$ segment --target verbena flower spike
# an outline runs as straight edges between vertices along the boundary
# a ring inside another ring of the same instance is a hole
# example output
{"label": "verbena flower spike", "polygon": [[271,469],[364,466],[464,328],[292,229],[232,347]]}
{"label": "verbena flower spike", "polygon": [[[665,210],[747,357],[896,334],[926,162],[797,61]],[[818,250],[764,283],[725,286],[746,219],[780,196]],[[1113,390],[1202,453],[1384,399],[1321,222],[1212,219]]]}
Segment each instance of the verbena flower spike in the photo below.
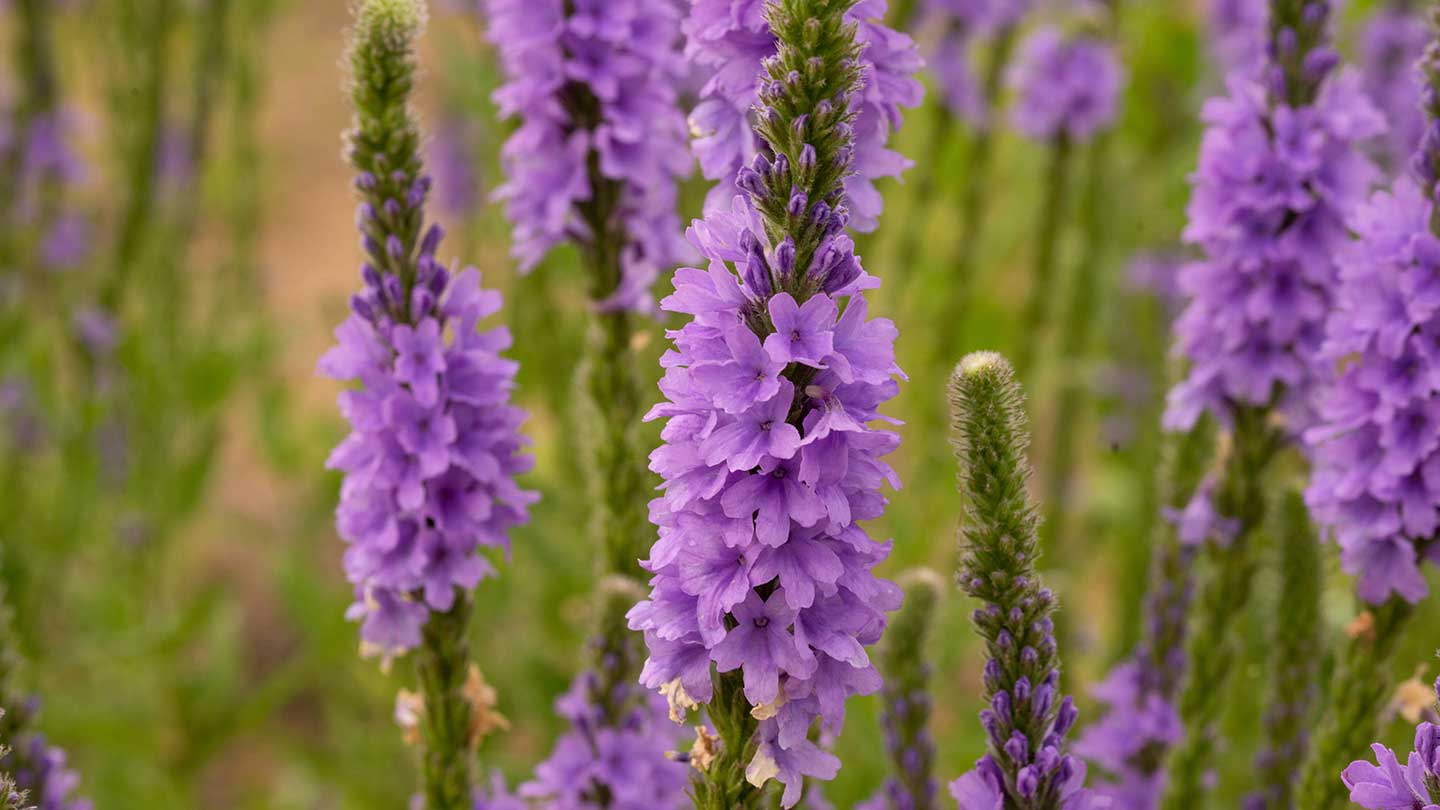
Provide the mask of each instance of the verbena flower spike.
{"label": "verbena flower spike", "polygon": [[[1335,257],[1350,239],[1344,221],[1376,173],[1358,145],[1383,129],[1383,121],[1363,95],[1352,72],[1334,73],[1337,55],[1327,43],[1330,6],[1314,0],[1272,0],[1270,10],[1267,60],[1258,71],[1239,65],[1229,78],[1229,95],[1208,102],[1202,115],[1207,124],[1189,207],[1185,239],[1201,248],[1205,257],[1181,270],[1180,285],[1188,303],[1175,325],[1179,351],[1191,363],[1186,378],[1171,391],[1165,421],[1170,429],[1186,429],[1207,411],[1232,433],[1223,475],[1216,488],[1215,510],[1234,530],[1210,545],[1213,568],[1196,604],[1190,652],[1191,670],[1179,704],[1186,735],[1171,759],[1164,808],[1188,808],[1205,790],[1223,692],[1237,654],[1234,624],[1248,602],[1255,565],[1252,535],[1265,517],[1264,476],[1279,450],[1313,419],[1308,410],[1316,385],[1328,373],[1319,349],[1337,275]],[[1284,426],[1277,425],[1276,414],[1288,417]]]}
{"label": "verbena flower spike", "polygon": [[[1414,746],[1405,763],[1401,763],[1393,750],[1379,743],[1370,745],[1375,757],[1375,764],[1362,760],[1352,762],[1342,773],[1342,783],[1354,805],[1371,810],[1437,810],[1440,806],[1440,724],[1440,701],[1431,713],[1437,720],[1421,722],[1416,729]],[[1438,702],[1440,699],[1440,679],[1435,685]]]}
{"label": "verbena flower spike", "polygon": [[1435,349],[1440,327],[1440,287],[1433,281],[1440,264],[1440,229],[1437,225],[1436,184],[1440,177],[1440,45],[1431,43],[1421,66],[1426,133],[1412,161],[1411,171],[1358,209],[1352,221],[1359,240],[1342,256],[1339,283],[1328,321],[1323,358],[1331,362],[1346,361],[1319,398],[1317,421],[1305,435],[1314,462],[1307,498],[1314,514],[1340,546],[1342,568],[1357,577],[1357,594],[1372,607],[1369,631],[1356,635],[1342,655],[1312,755],[1305,765],[1300,801],[1321,810],[1341,805],[1343,797],[1332,775],[1374,735],[1388,677],[1389,654],[1417,604],[1429,594],[1421,568],[1427,560],[1440,563],[1440,491],[1429,484],[1440,464],[1435,432],[1440,429],[1440,388],[1429,379],[1440,365]]}
{"label": "verbena flower spike", "polygon": [[326,463],[345,474],[336,524],[348,546],[343,563],[357,595],[349,616],[361,621],[362,650],[389,658],[421,647],[418,665],[424,707],[421,719],[426,808],[448,810],[468,805],[473,739],[469,704],[463,693],[469,663],[465,635],[470,615],[469,591],[495,571],[481,548],[508,548],[508,530],[524,521],[535,494],[521,490],[513,479],[530,468],[518,428],[525,414],[507,403],[517,366],[499,355],[511,340],[503,328],[477,332],[477,322],[499,310],[499,294],[481,289],[479,273],[471,267],[453,274],[435,259],[443,233],[437,226],[425,227],[425,204],[431,185],[419,158],[420,133],[409,104],[416,69],[414,43],[425,21],[420,0],[366,0],[358,5],[350,55],[355,123],[347,138],[347,156],[358,173],[355,184],[361,200],[357,220],[367,258],[361,273],[366,287],[352,299],[350,317],[335,331],[339,343],[319,361],[326,376],[361,383],[339,397],[352,430]]}
{"label": "verbena flower spike", "polygon": [[1037,573],[1038,541],[1036,509],[1025,491],[1031,470],[1026,456],[1029,440],[1022,392],[1009,363],[996,353],[980,352],[964,357],[949,382],[955,449],[960,469],[960,487],[965,502],[961,528],[961,559],[958,576],[962,589],[983,604],[973,614],[974,625],[987,646],[983,692],[988,706],[980,715],[990,751],[949,787],[961,810],[1089,810],[1109,805],[1085,787],[1086,767],[1082,760],[1066,751],[1065,738],[1079,716],[1070,697],[1059,693],[1060,663],[1052,617],[1057,605],[1053,593],[1041,585]]}
{"label": "verbena flower spike", "polygon": [[883,457],[898,445],[898,435],[869,427],[897,391],[893,323],[868,317],[863,291],[878,283],[862,270],[845,229],[850,216],[844,182],[856,157],[854,95],[865,72],[849,0],[780,0],[767,7],[767,24],[778,40],[777,54],[765,59],[754,120],[765,151],[738,174],[739,194],[728,211],[713,211],[689,230],[690,239],[709,261],[708,269],[682,268],[661,308],[689,316],[664,359],[663,400],[649,415],[668,420],[651,466],[664,480],[664,495],[650,507],[660,535],[644,565],[653,573],[650,597],[631,610],[631,627],[644,631],[649,651],[642,682],[665,693],[677,711],[704,704],[719,740],[706,757],[695,758],[694,801],[701,810],[753,809],[770,779],[782,782],[785,807],[799,802],[804,777],[833,778],[840,762],[810,740],[817,721],[827,733],[840,731],[848,696],[878,691],[881,681],[864,648],[879,640],[887,611],[899,607],[900,590],[870,573],[890,548],[871,539],[858,524],[883,512],[882,486],[899,484]]}

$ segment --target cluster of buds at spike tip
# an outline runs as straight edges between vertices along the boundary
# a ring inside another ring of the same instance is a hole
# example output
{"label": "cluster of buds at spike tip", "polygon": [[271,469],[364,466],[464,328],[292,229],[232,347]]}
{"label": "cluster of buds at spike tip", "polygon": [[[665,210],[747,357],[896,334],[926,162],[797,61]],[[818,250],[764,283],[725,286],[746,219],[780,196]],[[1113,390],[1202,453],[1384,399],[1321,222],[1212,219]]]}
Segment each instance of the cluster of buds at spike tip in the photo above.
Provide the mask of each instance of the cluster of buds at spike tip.
{"label": "cluster of buds at spike tip", "polygon": [[1309,104],[1315,99],[1324,80],[1339,65],[1339,54],[1329,42],[1328,29],[1332,8],[1328,0],[1275,0],[1270,3],[1270,25],[1267,86],[1275,103],[1297,106]]}
{"label": "cluster of buds at spike tip", "polygon": [[[854,115],[850,99],[864,78],[855,24],[844,16],[855,0],[823,0],[816,2],[781,0],[770,7],[767,18],[778,41],[777,53],[765,59],[757,91],[759,103],[755,128],[771,155],[758,154],[750,167],[740,169],[736,184],[749,195],[779,253],[793,253],[797,267],[808,268],[826,242],[843,232],[849,220],[843,183],[854,161]],[[820,290],[813,273],[795,276],[775,288],[794,293]]]}

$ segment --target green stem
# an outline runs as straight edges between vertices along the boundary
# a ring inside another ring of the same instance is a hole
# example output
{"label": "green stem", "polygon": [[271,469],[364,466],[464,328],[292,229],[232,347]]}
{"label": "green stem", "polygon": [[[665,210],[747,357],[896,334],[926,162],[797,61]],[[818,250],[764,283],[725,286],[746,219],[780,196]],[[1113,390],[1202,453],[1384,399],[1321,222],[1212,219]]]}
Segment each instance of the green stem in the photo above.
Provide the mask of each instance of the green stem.
{"label": "green stem", "polygon": [[125,189],[128,195],[121,214],[114,256],[114,269],[101,294],[101,304],[107,311],[114,312],[119,308],[124,289],[141,256],[155,211],[155,178],[169,74],[169,26],[174,17],[174,0],[122,0],[119,27],[123,48],[138,52],[137,60],[124,59],[118,68],[121,72],[112,89],[112,108],[131,124],[122,129],[120,151],[126,170]]}
{"label": "green stem", "polygon": [[1280,445],[1280,438],[1267,424],[1269,408],[1240,407],[1235,410],[1233,444],[1216,502],[1217,513],[1236,522],[1234,536],[1227,544],[1213,541],[1208,550],[1212,570],[1192,611],[1192,634],[1187,650],[1188,678],[1181,693],[1178,708],[1186,733],[1170,759],[1167,788],[1161,807],[1165,810],[1187,810],[1201,805],[1215,747],[1215,727],[1224,705],[1226,686],[1238,662],[1239,646],[1234,630],[1249,601],[1256,562],[1251,545],[1265,515],[1265,474]]}
{"label": "green stem", "polygon": [[1061,134],[1052,145],[1049,164],[1046,174],[1044,196],[1036,233],[1036,250],[1032,269],[1031,284],[1021,322],[1020,345],[1016,355],[1016,369],[1023,376],[1031,373],[1036,350],[1041,342],[1041,333],[1048,321],[1050,303],[1057,297],[1053,288],[1056,259],[1064,222],[1069,189],[1071,146],[1068,136]]}
{"label": "green stem", "polygon": [[[1086,405],[1086,383],[1089,371],[1084,362],[1088,352],[1093,324],[1098,320],[1096,309],[1099,292],[1107,283],[1101,272],[1108,242],[1104,199],[1107,188],[1110,136],[1101,136],[1091,147],[1088,175],[1080,212],[1086,241],[1084,258],[1074,273],[1061,322],[1061,340],[1058,348],[1062,373],[1061,389],[1049,432],[1053,446],[1047,471],[1047,518],[1042,527],[1042,552],[1061,567],[1070,556],[1066,539],[1067,520],[1071,512],[1071,480],[1076,462],[1078,431],[1077,424]],[[1048,289],[1035,290],[1046,298],[1050,297]]]}
{"label": "green stem", "polygon": [[743,681],[739,671],[714,675],[715,684],[714,697],[707,707],[708,715],[720,739],[720,750],[714,760],[692,783],[692,800],[696,810],[759,810],[765,791],[750,784],[746,779],[745,770],[758,749],[754,737],[758,723],[751,715],[752,708],[743,695]]}
{"label": "green stem", "polygon": [[975,130],[968,144],[964,165],[966,174],[960,204],[959,253],[948,271],[952,290],[945,303],[945,308],[938,320],[936,347],[938,358],[944,363],[958,354],[958,330],[968,309],[974,281],[974,266],[978,255],[979,239],[986,209],[989,169],[992,162],[1000,95],[1017,34],[1016,28],[1012,26],[999,31],[995,37],[986,67],[983,85],[983,96],[987,120]]}
{"label": "green stem", "polygon": [[470,807],[472,786],[470,732],[472,709],[463,692],[469,658],[466,635],[471,609],[469,597],[457,590],[455,605],[446,613],[433,613],[422,630],[422,645],[417,654],[416,663],[423,703],[421,730],[423,789],[426,810],[466,810]]}
{"label": "green stem", "polygon": [[1324,717],[1302,772],[1297,806],[1309,810],[1334,810],[1348,806],[1348,794],[1338,774],[1353,760],[1365,756],[1368,745],[1378,737],[1380,713],[1385,701],[1391,658],[1403,630],[1415,613],[1413,606],[1398,596],[1372,610],[1373,626],[1350,641],[1343,653],[1329,694]]}

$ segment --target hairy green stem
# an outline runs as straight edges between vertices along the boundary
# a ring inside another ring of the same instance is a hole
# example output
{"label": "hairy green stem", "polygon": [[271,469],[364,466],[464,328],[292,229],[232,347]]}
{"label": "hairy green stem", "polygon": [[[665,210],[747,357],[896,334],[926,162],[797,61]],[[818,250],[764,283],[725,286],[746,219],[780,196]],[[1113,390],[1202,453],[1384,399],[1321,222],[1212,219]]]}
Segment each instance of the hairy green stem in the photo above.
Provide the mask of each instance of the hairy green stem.
{"label": "hairy green stem", "polygon": [[714,696],[707,707],[707,714],[718,735],[720,748],[715,758],[703,771],[701,777],[692,781],[692,799],[696,810],[758,810],[765,792],[748,781],[744,772],[758,749],[754,737],[758,723],[751,714],[752,707],[744,698],[742,674],[736,671],[714,675]]}
{"label": "hairy green stem", "polygon": [[423,703],[421,723],[423,791],[426,810],[466,810],[470,807],[472,782],[470,734],[472,708],[464,693],[469,655],[466,636],[471,610],[470,598],[457,590],[455,604],[446,613],[433,613],[422,630],[422,644],[417,653],[416,665]]}
{"label": "hairy green stem", "polygon": [[1415,614],[1414,606],[1399,597],[1393,597],[1383,605],[1371,608],[1372,624],[1358,631],[1343,651],[1328,694],[1322,722],[1302,771],[1297,806],[1309,810],[1335,810],[1348,806],[1348,793],[1339,775],[1349,762],[1365,756],[1368,746],[1378,735],[1381,714],[1389,684],[1389,669],[1394,650],[1404,629]]}
{"label": "hairy green stem", "polygon": [[1252,545],[1265,513],[1265,476],[1282,440],[1268,424],[1269,408],[1237,407],[1234,414],[1233,443],[1216,499],[1216,512],[1234,522],[1234,536],[1227,542],[1212,542],[1208,550],[1212,569],[1191,612],[1192,635],[1187,650],[1188,677],[1181,693],[1178,707],[1186,735],[1169,760],[1167,788],[1161,806],[1165,810],[1183,810],[1202,806],[1216,742],[1214,730],[1224,705],[1226,687],[1238,661],[1239,645],[1234,628],[1248,605],[1256,563]]}

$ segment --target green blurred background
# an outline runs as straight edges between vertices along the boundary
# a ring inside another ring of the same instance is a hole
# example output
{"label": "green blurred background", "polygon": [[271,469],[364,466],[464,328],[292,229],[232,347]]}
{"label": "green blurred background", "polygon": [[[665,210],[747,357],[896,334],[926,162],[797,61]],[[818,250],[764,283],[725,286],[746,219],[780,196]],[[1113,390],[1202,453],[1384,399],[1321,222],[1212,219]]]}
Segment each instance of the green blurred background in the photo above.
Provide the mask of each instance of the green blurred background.
{"label": "green blurred background", "polygon": [[[357,655],[357,629],[342,617],[350,598],[330,517],[339,481],[322,463],[343,432],[333,385],[312,371],[357,284],[360,255],[339,135],[349,120],[341,66],[347,11],[344,0],[76,0],[55,14],[57,77],[90,172],[75,194],[96,228],[96,252],[83,267],[52,283],[54,311],[32,300],[6,324],[5,372],[32,378],[48,441],[32,453],[7,450],[0,501],[0,561],[26,666],[20,679],[44,700],[40,727],[73,755],[87,793],[103,808],[401,808],[415,785],[413,758],[391,718],[396,690],[414,680],[404,660],[389,674]],[[1152,522],[1168,317],[1163,302],[1128,280],[1126,268],[1138,253],[1175,251],[1199,136],[1198,107],[1221,83],[1206,46],[1202,11],[1189,0],[1123,3],[1119,34],[1128,77],[1121,123],[1096,158],[1093,145],[1074,153],[1072,206],[1061,238],[1054,312],[1090,284],[1089,339],[1072,347],[1050,326],[1029,381],[1038,495],[1056,439],[1055,406],[1066,384],[1084,394],[1081,407],[1057,427],[1074,437],[1078,460],[1064,487],[1071,501],[1060,564],[1046,576],[1063,598],[1067,687],[1082,693],[1136,641]],[[975,292],[949,351],[933,345],[949,310],[965,128],[931,146],[940,109],[931,101],[908,114],[897,148],[918,161],[906,184],[888,183],[880,232],[859,240],[867,269],[885,281],[870,309],[898,323],[900,361],[911,377],[888,412],[906,421],[893,463],[905,483],[871,533],[896,540],[887,575],[921,564],[951,572],[958,504],[942,415],[945,366],[972,348],[1016,349],[1044,181],[1046,151],[1001,127],[989,178]],[[544,494],[531,523],[515,532],[513,561],[479,590],[471,647],[514,727],[484,743],[482,760],[518,780],[545,754],[560,725],[550,707],[580,662],[596,554],[587,544],[584,488],[570,403],[587,310],[575,254],[559,249],[533,275],[516,277],[500,209],[486,205],[469,221],[448,221],[447,254],[482,268],[487,284],[502,287],[538,464],[526,483]],[[471,126],[474,165],[484,189],[499,183],[496,151],[506,131],[486,99],[495,82],[493,55],[472,15],[436,8],[425,43],[420,111],[428,128],[459,115]],[[983,750],[975,715],[980,667],[963,596],[944,600],[933,642],[940,777],[958,776]],[[1220,796],[1231,807],[1248,772],[1275,601],[1262,583],[1247,628],[1254,653],[1234,684]],[[885,774],[874,698],[857,700],[837,749],[846,765],[825,794],[843,809],[871,793]],[[115,370],[103,379],[69,346],[64,308],[103,294],[121,276]],[[203,171],[174,190],[135,170],[160,129],[209,117]],[[1431,604],[1398,656],[1396,682],[1432,660],[1438,610]],[[1328,546],[1327,632],[1338,639],[1356,610]],[[636,355],[650,372],[663,344],[657,323]],[[7,66],[20,35],[12,14],[0,11]],[[1346,44],[1370,4],[1353,2],[1342,17]],[[688,221],[705,190],[697,175],[684,196]],[[208,15],[221,2],[229,11],[218,29]],[[118,466],[100,451],[118,444]]]}

